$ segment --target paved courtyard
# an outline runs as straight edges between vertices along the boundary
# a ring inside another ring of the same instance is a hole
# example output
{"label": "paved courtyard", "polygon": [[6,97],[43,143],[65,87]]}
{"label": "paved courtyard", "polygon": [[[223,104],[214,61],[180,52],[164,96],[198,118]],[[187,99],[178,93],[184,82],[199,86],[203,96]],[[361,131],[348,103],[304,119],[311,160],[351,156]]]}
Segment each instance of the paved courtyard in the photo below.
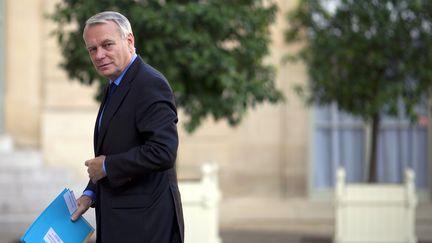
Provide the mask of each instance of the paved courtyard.
{"label": "paved courtyard", "polygon": [[[267,232],[261,232],[239,231],[225,230],[221,232],[221,234],[223,243],[331,243],[328,240],[311,237],[303,237],[285,233]],[[16,237],[10,236],[13,238],[6,237],[0,241],[0,243],[18,243],[20,242]]]}
{"label": "paved courtyard", "polygon": [[[227,200],[223,200],[220,205],[220,235],[222,239],[222,243],[332,243],[331,239],[333,230],[332,207],[330,202],[313,202],[303,199],[291,200],[258,199],[244,198],[243,199]],[[420,204],[418,208],[416,230],[419,243],[432,243],[432,206],[429,202],[428,204]],[[13,233],[14,227],[7,229],[0,227],[0,243],[18,243],[21,231]]]}
{"label": "paved courtyard", "polygon": [[[255,231],[241,230],[222,230],[221,232],[222,242],[225,243],[332,243],[331,239],[327,237],[323,237],[302,235],[298,235],[294,233],[282,232]],[[10,236],[2,236],[0,242],[1,243],[18,243],[20,242],[16,237]],[[419,243],[432,243],[432,241],[419,241]]]}
{"label": "paved courtyard", "polygon": [[331,241],[330,239],[323,237],[310,236],[306,236],[298,235],[294,233],[284,232],[278,232],[258,231],[236,230],[222,230],[221,233],[223,243],[330,243]]}

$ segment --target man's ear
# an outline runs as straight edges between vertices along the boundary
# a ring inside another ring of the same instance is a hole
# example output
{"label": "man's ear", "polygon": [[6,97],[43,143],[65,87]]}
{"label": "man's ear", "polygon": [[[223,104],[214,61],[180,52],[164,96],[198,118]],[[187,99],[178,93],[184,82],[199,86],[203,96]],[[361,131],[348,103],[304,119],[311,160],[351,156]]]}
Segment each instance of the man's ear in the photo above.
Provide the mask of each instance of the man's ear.
{"label": "man's ear", "polygon": [[132,33],[129,33],[127,36],[128,45],[131,51],[134,52],[135,52],[135,50],[134,37]]}

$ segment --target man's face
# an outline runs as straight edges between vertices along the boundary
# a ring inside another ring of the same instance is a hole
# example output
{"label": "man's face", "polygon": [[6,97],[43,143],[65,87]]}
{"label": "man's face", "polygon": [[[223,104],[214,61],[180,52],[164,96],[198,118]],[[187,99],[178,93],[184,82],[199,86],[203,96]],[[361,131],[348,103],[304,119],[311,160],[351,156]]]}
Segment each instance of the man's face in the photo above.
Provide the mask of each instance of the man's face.
{"label": "man's face", "polygon": [[119,28],[113,21],[109,21],[106,23],[96,24],[88,26],[84,31],[84,40],[91,59],[94,66],[99,74],[111,80],[115,80],[123,71],[129,63],[134,52],[134,38],[132,34],[130,34],[125,38],[121,37]]}

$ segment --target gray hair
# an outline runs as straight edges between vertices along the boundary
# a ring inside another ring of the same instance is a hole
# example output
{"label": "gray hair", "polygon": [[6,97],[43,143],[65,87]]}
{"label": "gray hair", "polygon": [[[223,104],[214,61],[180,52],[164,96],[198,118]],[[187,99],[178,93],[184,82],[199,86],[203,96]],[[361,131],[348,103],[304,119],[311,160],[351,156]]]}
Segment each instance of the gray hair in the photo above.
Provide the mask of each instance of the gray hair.
{"label": "gray hair", "polygon": [[84,30],[84,32],[86,28],[91,25],[98,24],[107,23],[107,21],[111,21],[115,23],[119,28],[120,34],[122,38],[126,38],[128,34],[132,34],[132,30],[131,25],[128,19],[120,13],[112,11],[105,11],[97,14],[89,18],[86,22]]}

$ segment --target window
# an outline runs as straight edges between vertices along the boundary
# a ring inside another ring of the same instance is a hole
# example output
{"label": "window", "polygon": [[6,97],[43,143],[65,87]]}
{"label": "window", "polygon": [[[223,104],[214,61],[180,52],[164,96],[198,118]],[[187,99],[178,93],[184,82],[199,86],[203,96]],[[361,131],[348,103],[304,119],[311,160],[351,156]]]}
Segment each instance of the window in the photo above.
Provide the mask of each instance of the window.
{"label": "window", "polygon": [[[368,152],[370,140],[370,128],[359,118],[338,110],[337,106],[334,104],[330,106],[315,108],[313,126],[312,181],[312,191],[325,191],[333,188],[336,168],[340,166],[345,167],[348,182],[360,182],[365,180],[367,167],[364,163],[368,161]],[[417,124],[411,124],[408,118],[403,114],[396,118],[384,116],[382,117],[378,141],[378,155],[377,176],[378,182],[399,183],[403,181],[403,169],[410,166],[415,172],[417,190],[428,191],[429,162],[428,157],[428,122],[427,109],[422,109]]]}

